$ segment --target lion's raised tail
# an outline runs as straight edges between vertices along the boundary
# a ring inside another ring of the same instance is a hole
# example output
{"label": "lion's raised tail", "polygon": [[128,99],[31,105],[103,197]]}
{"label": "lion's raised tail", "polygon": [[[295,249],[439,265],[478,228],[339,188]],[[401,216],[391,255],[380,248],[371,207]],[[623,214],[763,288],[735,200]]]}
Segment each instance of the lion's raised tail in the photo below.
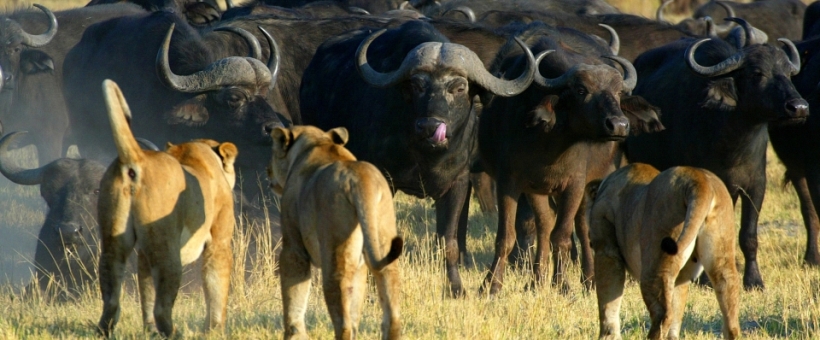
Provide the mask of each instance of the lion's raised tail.
{"label": "lion's raised tail", "polygon": [[120,89],[116,83],[109,79],[103,80],[103,91],[106,103],[109,118],[115,143],[120,161],[124,164],[136,164],[142,156],[142,151],[130,128],[131,112],[129,107]]}
{"label": "lion's raised tail", "polygon": [[[363,187],[355,186],[360,192],[361,196],[370,195],[377,196],[370,199],[356,199],[351,196],[351,203],[355,206],[364,238],[364,251],[374,271],[379,271],[396,260],[401,255],[403,248],[403,238],[396,236],[391,240],[389,251],[385,254],[381,254],[383,248],[381,247],[379,234],[382,230],[378,224],[387,223],[380,215],[380,205],[386,203],[392,207],[392,202],[383,202],[381,201],[391,199],[391,196],[384,197],[383,192],[377,189],[377,185],[378,181],[368,181],[370,187]],[[374,169],[377,174],[381,175],[379,171]],[[390,213],[395,215],[394,211],[391,209]]]}
{"label": "lion's raised tail", "polygon": [[669,255],[674,255],[678,254],[680,248],[686,249],[696,239],[705,220],[714,203],[715,194],[711,187],[698,183],[693,183],[689,189],[686,204],[687,210],[683,228],[676,242],[670,235],[662,239],[661,244],[661,249]]}

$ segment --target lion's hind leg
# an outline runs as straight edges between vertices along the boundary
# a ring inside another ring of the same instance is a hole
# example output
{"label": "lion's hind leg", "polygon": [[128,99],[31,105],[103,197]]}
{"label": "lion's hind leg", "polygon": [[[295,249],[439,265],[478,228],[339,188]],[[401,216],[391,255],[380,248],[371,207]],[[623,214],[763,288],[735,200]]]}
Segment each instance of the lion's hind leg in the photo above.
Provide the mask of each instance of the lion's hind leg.
{"label": "lion's hind leg", "polygon": [[226,317],[231,271],[233,263],[231,240],[234,222],[233,209],[225,209],[216,220],[211,230],[212,240],[205,248],[202,255],[203,259],[202,269],[203,287],[207,309],[206,329],[214,329],[223,330]]}
{"label": "lion's hind leg", "polygon": [[322,275],[324,298],[334,326],[336,339],[352,339],[356,337],[357,326],[355,318],[357,313],[353,310],[358,304],[357,289],[361,290],[366,284],[366,268],[363,255],[363,238],[360,230],[356,229],[347,239],[324,242],[320,242],[320,245],[325,247],[332,246],[332,249],[322,250]]}
{"label": "lion's hind leg", "polygon": [[311,282],[311,264],[306,250],[301,243],[301,235],[296,235],[283,227],[282,251],[280,255],[280,276],[284,323],[284,339],[308,339],[304,318],[306,312]]}
{"label": "lion's hind leg", "polygon": [[596,291],[598,303],[600,328],[599,338],[604,339],[620,339],[620,322],[619,311],[623,295],[626,273],[625,265],[618,251],[617,246],[613,244],[607,249],[596,250],[594,257],[594,278],[596,285]]}
{"label": "lion's hind leg", "polygon": [[382,324],[381,328],[382,332],[382,339],[400,339],[402,325],[400,319],[401,278],[397,262],[395,262],[378,271],[373,271],[373,275],[375,280],[383,313]]}
{"label": "lion's hind leg", "polygon": [[699,259],[702,263],[715,291],[724,321],[723,329],[724,338],[733,339],[740,336],[739,315],[739,303],[740,277],[735,265],[734,232],[734,223],[727,223],[727,229],[731,236],[713,235],[717,233],[703,233],[698,239],[697,251],[700,256]]}
{"label": "lion's hind leg", "polygon": [[660,339],[667,335],[673,323],[675,313],[676,283],[680,266],[680,260],[675,256],[671,256],[667,254],[659,254],[660,258],[656,259],[651,263],[643,262],[640,286],[643,299],[650,314],[651,322],[651,326],[648,337],[650,339]]}
{"label": "lion's hind leg", "polygon": [[133,224],[128,222],[127,214],[118,217],[100,213],[100,223],[102,235],[102,253],[99,260],[99,277],[101,293],[104,305],[102,314],[98,324],[98,332],[107,337],[111,335],[119,319],[120,307],[119,303],[125,271],[126,261],[134,247],[136,240]]}

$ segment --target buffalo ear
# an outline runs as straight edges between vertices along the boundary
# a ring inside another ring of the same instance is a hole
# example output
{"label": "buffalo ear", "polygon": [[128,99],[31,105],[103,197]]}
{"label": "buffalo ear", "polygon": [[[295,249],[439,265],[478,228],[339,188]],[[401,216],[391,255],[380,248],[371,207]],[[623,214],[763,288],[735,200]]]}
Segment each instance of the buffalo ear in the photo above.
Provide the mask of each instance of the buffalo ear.
{"label": "buffalo ear", "polygon": [[22,72],[26,74],[47,73],[53,72],[55,67],[53,59],[47,54],[38,50],[28,50],[28,49],[21,52],[20,59],[20,68]]}
{"label": "buffalo ear", "polygon": [[733,111],[737,104],[737,94],[735,84],[732,77],[726,77],[710,82],[707,88],[707,94],[702,104],[703,108],[725,111]]}
{"label": "buffalo ear", "polygon": [[273,151],[275,156],[279,158],[284,158],[287,154],[293,140],[293,133],[288,129],[281,127],[275,127],[271,133],[273,140]]}
{"label": "buffalo ear", "polygon": [[648,102],[640,96],[625,96],[621,98],[621,109],[629,120],[633,134],[658,132],[665,129],[660,120],[660,109]]}
{"label": "buffalo ear", "polygon": [[205,103],[207,99],[205,94],[201,94],[189,99],[174,107],[166,116],[168,124],[173,125],[178,124],[182,124],[187,126],[198,127],[206,124],[209,118],[209,113],[205,106]]}
{"label": "buffalo ear", "polygon": [[525,125],[528,128],[539,126],[546,132],[551,131],[555,125],[557,120],[556,115],[555,108],[558,103],[560,97],[556,95],[548,95],[531,111],[527,115]]}
{"label": "buffalo ear", "polygon": [[598,191],[599,187],[603,180],[602,179],[598,179],[590,182],[589,182],[585,188],[585,193],[587,197],[587,204],[589,204],[593,202],[597,199]]}
{"label": "buffalo ear", "polygon": [[349,138],[349,134],[346,128],[342,127],[339,127],[332,129],[327,132],[330,137],[334,143],[340,145],[344,145],[348,142]]}

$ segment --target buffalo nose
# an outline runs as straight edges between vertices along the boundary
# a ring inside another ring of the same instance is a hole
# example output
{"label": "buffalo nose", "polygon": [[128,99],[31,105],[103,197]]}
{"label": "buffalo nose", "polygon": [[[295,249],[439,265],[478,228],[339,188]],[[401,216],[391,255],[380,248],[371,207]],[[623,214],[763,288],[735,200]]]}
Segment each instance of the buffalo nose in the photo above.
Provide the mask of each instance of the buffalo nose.
{"label": "buffalo nose", "polygon": [[82,226],[76,223],[63,223],[58,228],[61,237],[64,243],[69,244],[79,243],[81,237],[81,233],[83,229]]}
{"label": "buffalo nose", "polygon": [[434,118],[430,118],[426,117],[422,118],[416,120],[415,129],[417,133],[427,136],[432,135],[436,130],[443,122],[441,120]]}
{"label": "buffalo nose", "polygon": [[806,100],[801,98],[797,99],[792,99],[787,101],[785,105],[785,109],[787,114],[790,118],[798,118],[807,117],[809,114],[809,106]]}
{"label": "buffalo nose", "polygon": [[627,136],[629,131],[629,120],[625,117],[610,117],[605,120],[605,126],[608,133],[612,136]]}

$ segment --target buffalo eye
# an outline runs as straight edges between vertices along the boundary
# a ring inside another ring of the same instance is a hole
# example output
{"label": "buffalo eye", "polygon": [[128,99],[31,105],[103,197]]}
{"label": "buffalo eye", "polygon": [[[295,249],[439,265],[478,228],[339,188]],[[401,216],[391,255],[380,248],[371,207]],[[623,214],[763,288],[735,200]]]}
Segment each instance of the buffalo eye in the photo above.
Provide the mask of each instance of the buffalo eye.
{"label": "buffalo eye", "polygon": [[422,95],[426,92],[426,88],[424,80],[417,78],[415,78],[411,80],[410,85],[412,90],[414,94],[418,95]]}
{"label": "buffalo eye", "polygon": [[13,50],[13,53],[17,53],[21,52],[21,47],[17,46],[18,47],[15,47],[11,50]]}
{"label": "buffalo eye", "polygon": [[585,96],[589,93],[588,92],[585,88],[581,87],[578,87],[576,90],[577,94],[580,96]]}
{"label": "buffalo eye", "polygon": [[247,98],[245,94],[241,91],[237,89],[229,89],[223,93],[222,100],[223,102],[233,108],[237,108],[241,106],[246,102]]}
{"label": "buffalo eye", "polygon": [[95,189],[94,191],[93,189],[93,194],[95,195],[99,195],[100,191],[100,189]]}
{"label": "buffalo eye", "polygon": [[449,84],[448,92],[452,93],[453,94],[462,94],[466,91],[467,87],[467,86],[466,82],[465,82],[460,79],[454,81]]}

